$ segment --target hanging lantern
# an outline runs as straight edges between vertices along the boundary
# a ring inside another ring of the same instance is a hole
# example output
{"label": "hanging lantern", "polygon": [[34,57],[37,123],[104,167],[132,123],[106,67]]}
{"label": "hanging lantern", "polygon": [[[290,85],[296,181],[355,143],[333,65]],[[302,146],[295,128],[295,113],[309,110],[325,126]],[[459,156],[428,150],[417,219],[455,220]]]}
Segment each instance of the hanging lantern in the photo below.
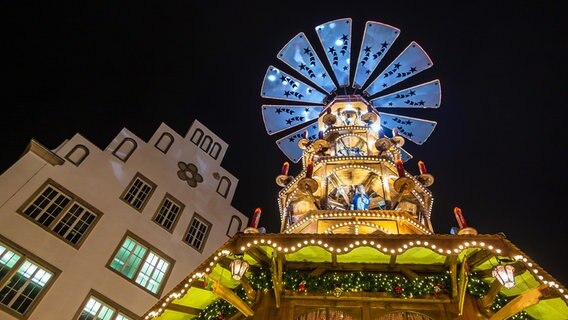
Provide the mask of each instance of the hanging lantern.
{"label": "hanging lantern", "polygon": [[504,265],[498,264],[493,270],[492,274],[501,284],[504,287],[508,289],[513,287],[515,284],[514,272],[514,268],[512,265],[506,264],[508,265]]}
{"label": "hanging lantern", "polygon": [[230,264],[230,268],[232,276],[233,279],[238,281],[239,280],[240,280],[247,270],[249,266],[247,262],[243,260],[241,255],[241,257],[238,257],[231,262]]}

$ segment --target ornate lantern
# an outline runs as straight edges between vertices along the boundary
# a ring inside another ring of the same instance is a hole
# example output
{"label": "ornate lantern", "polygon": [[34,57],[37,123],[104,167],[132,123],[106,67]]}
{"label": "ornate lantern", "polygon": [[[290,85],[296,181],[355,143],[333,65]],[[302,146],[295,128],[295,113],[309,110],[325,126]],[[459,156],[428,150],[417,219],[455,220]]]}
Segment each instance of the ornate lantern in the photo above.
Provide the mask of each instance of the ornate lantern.
{"label": "ornate lantern", "polygon": [[233,280],[240,280],[247,270],[249,266],[247,262],[242,259],[244,255],[237,255],[235,259],[230,263],[230,268]]}
{"label": "ornate lantern", "polygon": [[492,275],[506,288],[512,288],[515,284],[514,272],[514,268],[511,264],[504,265],[498,264],[493,270]]}

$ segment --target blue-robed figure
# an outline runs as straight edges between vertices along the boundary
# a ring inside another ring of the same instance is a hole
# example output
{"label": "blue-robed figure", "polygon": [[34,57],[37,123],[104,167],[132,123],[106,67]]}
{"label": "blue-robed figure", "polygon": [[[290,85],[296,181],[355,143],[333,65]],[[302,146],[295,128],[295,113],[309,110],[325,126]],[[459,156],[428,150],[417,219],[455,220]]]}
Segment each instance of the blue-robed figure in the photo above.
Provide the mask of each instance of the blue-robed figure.
{"label": "blue-robed figure", "polygon": [[365,187],[362,185],[358,185],[355,190],[355,194],[352,199],[352,205],[354,210],[368,210],[368,207],[370,203],[370,199],[368,195],[367,195],[365,191]]}

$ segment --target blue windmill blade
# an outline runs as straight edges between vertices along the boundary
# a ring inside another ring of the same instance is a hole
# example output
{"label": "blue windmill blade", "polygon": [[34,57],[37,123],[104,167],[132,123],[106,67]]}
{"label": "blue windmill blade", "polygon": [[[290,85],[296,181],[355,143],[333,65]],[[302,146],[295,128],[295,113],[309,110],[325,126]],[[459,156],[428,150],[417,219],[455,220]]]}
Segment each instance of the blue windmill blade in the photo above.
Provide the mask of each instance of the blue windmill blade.
{"label": "blue windmill blade", "polygon": [[317,118],[323,109],[323,106],[313,105],[305,105],[301,106],[295,105],[262,105],[262,114],[264,123],[268,134],[271,135],[305,123]]}
{"label": "blue windmill blade", "polygon": [[381,112],[379,112],[381,126],[393,130],[395,127],[398,131],[398,134],[415,143],[421,145],[426,141],[435,128],[437,123],[433,121],[398,115]]}
{"label": "blue windmill blade", "polygon": [[433,63],[425,51],[415,42],[411,42],[409,46],[384,70],[381,73],[364,91],[366,95],[371,96],[381,91],[413,76],[428,68],[432,67]]}
{"label": "blue windmill blade", "polygon": [[409,160],[413,158],[413,156],[407,151],[401,147],[398,148],[399,152],[400,150],[401,160],[402,158],[403,162],[407,162]]}
{"label": "blue windmill blade", "polygon": [[316,140],[318,136],[318,129],[317,122],[303,127],[296,131],[276,141],[277,145],[283,152],[292,162],[297,163],[302,157],[303,150],[298,146],[298,141],[305,137],[306,132],[307,130],[307,136],[310,141]]}
{"label": "blue windmill blade", "polygon": [[413,87],[401,90],[388,95],[383,96],[370,100],[371,105],[377,108],[439,108],[441,101],[441,88],[439,80],[434,80]]}
{"label": "blue windmill blade", "polygon": [[360,89],[366,82],[397,38],[400,33],[400,29],[391,26],[383,23],[368,21],[365,28],[363,39],[357,62],[353,88]]}
{"label": "blue windmill blade", "polygon": [[263,84],[261,90],[261,96],[264,98],[271,98],[281,100],[312,103],[323,104],[326,97],[325,94],[302,82],[273,66],[269,66],[264,78]]}
{"label": "blue windmill blade", "polygon": [[336,90],[337,88],[327,71],[303,32],[300,32],[285,45],[278,54],[277,57],[298,72],[329,94]]}
{"label": "blue windmill blade", "polygon": [[349,76],[350,74],[350,62],[351,40],[351,32],[352,18],[345,18],[343,19],[339,19],[322,24],[315,28],[321,44],[325,51],[327,57],[339,86],[344,87],[349,86],[350,82]]}

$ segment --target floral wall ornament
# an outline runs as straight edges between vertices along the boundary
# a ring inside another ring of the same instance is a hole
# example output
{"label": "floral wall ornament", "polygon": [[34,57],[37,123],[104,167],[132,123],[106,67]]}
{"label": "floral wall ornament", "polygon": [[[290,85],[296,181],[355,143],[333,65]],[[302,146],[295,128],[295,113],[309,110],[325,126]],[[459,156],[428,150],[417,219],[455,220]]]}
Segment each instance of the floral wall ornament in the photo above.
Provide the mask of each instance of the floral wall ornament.
{"label": "floral wall ornament", "polygon": [[196,184],[203,182],[203,178],[198,172],[198,168],[193,163],[189,163],[179,162],[178,164],[178,168],[180,169],[177,173],[178,177],[182,180],[183,180],[187,181],[188,185],[193,188],[194,188],[198,185]]}

